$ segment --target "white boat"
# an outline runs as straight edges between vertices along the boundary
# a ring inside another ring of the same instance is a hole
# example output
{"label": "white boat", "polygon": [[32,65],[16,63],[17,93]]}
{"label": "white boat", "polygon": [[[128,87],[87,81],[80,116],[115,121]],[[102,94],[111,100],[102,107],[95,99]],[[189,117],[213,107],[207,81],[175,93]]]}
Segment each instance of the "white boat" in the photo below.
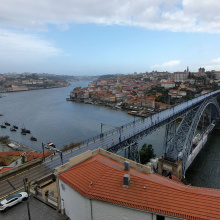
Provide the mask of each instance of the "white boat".
{"label": "white boat", "polygon": [[60,151],[56,148],[55,144],[54,144],[51,142],[46,142],[48,143],[44,144],[44,147],[48,149],[49,150],[55,151],[58,152]]}

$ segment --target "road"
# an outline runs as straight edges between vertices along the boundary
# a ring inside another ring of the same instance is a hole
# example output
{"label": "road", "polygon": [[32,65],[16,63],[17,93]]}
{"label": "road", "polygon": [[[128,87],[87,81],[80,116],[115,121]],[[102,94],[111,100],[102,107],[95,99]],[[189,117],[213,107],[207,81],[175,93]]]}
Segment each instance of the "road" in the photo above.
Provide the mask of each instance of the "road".
{"label": "road", "polygon": [[[38,219],[47,220],[66,220],[69,218],[68,217],[60,213],[59,213],[53,208],[45,204],[33,197],[30,197],[29,200],[29,207],[31,220],[40,220]],[[0,219],[3,220],[13,220],[11,219],[20,220],[28,220],[28,216],[27,201],[23,202],[22,202],[12,207],[8,210],[4,212],[0,212]]]}

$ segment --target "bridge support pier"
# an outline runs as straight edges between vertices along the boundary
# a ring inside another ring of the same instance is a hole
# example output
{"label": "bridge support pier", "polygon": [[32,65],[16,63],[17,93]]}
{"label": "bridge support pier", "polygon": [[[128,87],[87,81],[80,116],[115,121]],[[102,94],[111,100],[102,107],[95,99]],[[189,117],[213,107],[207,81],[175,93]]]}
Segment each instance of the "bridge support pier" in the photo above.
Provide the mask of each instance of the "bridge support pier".
{"label": "bridge support pier", "polygon": [[179,161],[173,162],[169,161],[162,158],[159,158],[158,163],[158,174],[165,176],[169,176],[171,174],[172,176],[172,174],[176,176],[177,178],[181,179],[182,175],[182,161],[178,160]]}
{"label": "bridge support pier", "polygon": [[124,157],[137,162],[140,162],[140,160],[138,148],[138,144],[136,143],[137,142],[133,143],[125,147],[124,148]]}

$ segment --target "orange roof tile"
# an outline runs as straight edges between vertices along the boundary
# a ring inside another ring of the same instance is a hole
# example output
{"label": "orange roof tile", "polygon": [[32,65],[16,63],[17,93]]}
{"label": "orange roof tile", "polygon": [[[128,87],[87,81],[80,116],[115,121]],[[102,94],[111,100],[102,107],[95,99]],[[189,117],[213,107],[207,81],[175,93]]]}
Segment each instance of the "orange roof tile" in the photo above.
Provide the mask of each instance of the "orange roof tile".
{"label": "orange roof tile", "polygon": [[[26,153],[27,161],[31,161],[37,158],[39,158],[43,156],[43,153],[36,152],[30,151],[9,151],[7,152],[0,152],[0,159],[2,156],[2,158],[6,156],[21,156],[24,152]],[[54,153],[50,151],[45,151],[44,154],[45,159],[47,157],[48,157]]]}
{"label": "orange roof tile", "polygon": [[14,167],[4,167],[0,168],[0,173],[1,173],[13,168]]}
{"label": "orange roof tile", "polygon": [[[120,205],[171,216],[188,219],[208,219],[206,220],[216,219],[220,214],[220,210],[219,206],[220,200],[220,190],[202,188],[187,186],[177,182],[155,174],[148,174],[132,168],[128,171],[125,171],[123,164],[100,154],[97,155],[65,171],[59,175],[59,178],[78,192],[84,196]],[[130,173],[130,184],[128,188],[123,186],[123,177],[125,173]]]}

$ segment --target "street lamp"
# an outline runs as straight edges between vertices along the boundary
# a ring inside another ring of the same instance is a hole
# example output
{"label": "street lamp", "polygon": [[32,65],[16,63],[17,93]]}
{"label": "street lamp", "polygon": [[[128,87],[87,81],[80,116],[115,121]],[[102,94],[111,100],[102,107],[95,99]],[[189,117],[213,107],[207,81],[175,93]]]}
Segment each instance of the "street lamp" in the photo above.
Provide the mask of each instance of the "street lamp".
{"label": "street lamp", "polygon": [[62,166],[63,164],[63,158],[62,151],[60,151],[60,155]]}
{"label": "street lamp", "polygon": [[[28,195],[27,203],[28,215],[28,219],[31,220],[30,212],[29,205],[29,194]],[[25,192],[27,192],[28,194],[28,189],[26,185],[26,184],[28,180],[29,179],[25,178],[23,179]]]}
{"label": "street lamp", "polygon": [[121,132],[123,128],[123,126],[119,126],[121,127],[118,127],[119,133],[120,134],[119,139],[119,144],[121,141]]}
{"label": "street lamp", "polygon": [[42,141],[42,145],[43,155],[43,162],[44,160],[44,143]]}
{"label": "street lamp", "polygon": [[119,144],[121,141],[121,128],[119,128],[120,137],[119,138]]}
{"label": "street lamp", "polygon": [[103,137],[102,129],[103,125],[106,125],[103,123],[101,123],[101,132],[100,137]]}

